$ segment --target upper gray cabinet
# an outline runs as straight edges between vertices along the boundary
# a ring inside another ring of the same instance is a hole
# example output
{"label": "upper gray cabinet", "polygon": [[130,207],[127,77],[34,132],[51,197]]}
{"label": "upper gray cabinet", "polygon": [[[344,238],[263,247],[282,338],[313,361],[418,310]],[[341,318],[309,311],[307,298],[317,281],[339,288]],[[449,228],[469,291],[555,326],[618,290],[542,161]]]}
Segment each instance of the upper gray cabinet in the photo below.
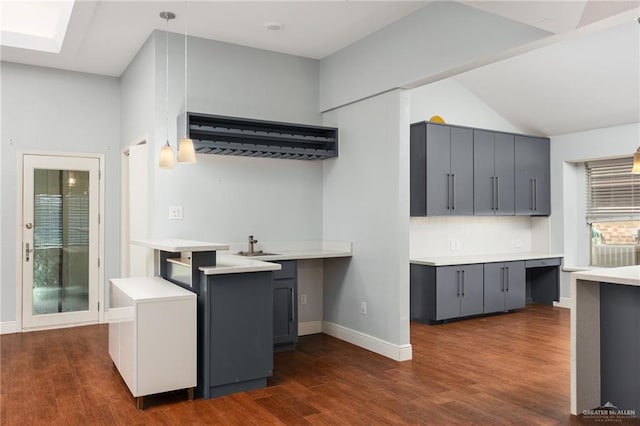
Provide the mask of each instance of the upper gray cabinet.
{"label": "upper gray cabinet", "polygon": [[472,129],[424,122],[411,124],[410,143],[410,216],[451,215],[473,215],[473,133]]}
{"label": "upper gray cabinet", "polygon": [[514,190],[514,135],[482,130],[473,130],[473,145],[473,167],[474,185],[473,202],[475,215],[514,215],[515,211]]}
{"label": "upper gray cabinet", "polygon": [[515,214],[520,215],[550,215],[550,142],[548,138],[544,138],[516,135],[515,140]]}

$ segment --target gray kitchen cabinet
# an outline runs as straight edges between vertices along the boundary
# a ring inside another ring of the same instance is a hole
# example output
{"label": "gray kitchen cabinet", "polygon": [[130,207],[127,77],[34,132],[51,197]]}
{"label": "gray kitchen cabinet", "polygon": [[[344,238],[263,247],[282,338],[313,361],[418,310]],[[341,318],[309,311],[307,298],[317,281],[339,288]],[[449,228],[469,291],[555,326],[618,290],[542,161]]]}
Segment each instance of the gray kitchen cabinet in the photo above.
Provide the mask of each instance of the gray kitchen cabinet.
{"label": "gray kitchen cabinet", "polygon": [[231,393],[266,387],[266,378],[272,375],[273,363],[273,272],[252,272],[248,273],[213,275],[202,275],[203,279],[200,286],[198,298],[198,373],[197,392],[206,399]]}
{"label": "gray kitchen cabinet", "polygon": [[273,290],[273,338],[274,350],[279,351],[286,350],[294,348],[298,338],[297,292],[297,261],[293,260],[274,262],[281,265],[282,269],[278,271],[274,271]]}
{"label": "gray kitchen cabinet", "polygon": [[526,303],[526,288],[525,265],[525,261],[515,261],[511,262],[488,263],[484,264],[484,313],[499,312],[523,308]]}
{"label": "gray kitchen cabinet", "polygon": [[520,215],[550,215],[550,146],[549,139],[545,138],[515,135],[515,214]]}
{"label": "gray kitchen cabinet", "polygon": [[453,215],[473,215],[473,129],[423,122],[411,124],[410,143],[410,216]]}
{"label": "gray kitchen cabinet", "polygon": [[483,269],[482,264],[448,266],[436,267],[411,264],[410,269],[410,315],[412,320],[423,322],[432,322],[481,314],[483,313]]}
{"label": "gray kitchen cabinet", "polygon": [[514,188],[515,180],[514,135],[475,129],[473,133],[473,203],[475,215],[515,215],[515,210]]}

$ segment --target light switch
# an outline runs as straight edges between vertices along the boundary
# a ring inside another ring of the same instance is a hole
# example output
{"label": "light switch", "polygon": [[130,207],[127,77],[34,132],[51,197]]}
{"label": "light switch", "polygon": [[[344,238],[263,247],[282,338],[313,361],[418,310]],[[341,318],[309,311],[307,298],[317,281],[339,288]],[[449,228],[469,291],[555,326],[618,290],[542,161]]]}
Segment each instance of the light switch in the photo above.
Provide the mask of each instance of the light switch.
{"label": "light switch", "polygon": [[183,218],[183,207],[181,206],[169,206],[169,220],[182,220]]}

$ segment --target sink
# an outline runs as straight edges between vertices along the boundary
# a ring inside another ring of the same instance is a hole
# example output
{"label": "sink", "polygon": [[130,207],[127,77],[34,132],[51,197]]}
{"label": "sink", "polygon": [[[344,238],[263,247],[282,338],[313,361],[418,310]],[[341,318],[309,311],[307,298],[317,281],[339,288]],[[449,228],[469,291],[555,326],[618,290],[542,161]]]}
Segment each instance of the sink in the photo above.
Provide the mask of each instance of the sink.
{"label": "sink", "polygon": [[236,254],[249,257],[263,256],[267,256],[278,255],[277,253],[272,253],[264,252],[261,250],[257,251],[255,251],[251,253],[247,251],[241,251]]}

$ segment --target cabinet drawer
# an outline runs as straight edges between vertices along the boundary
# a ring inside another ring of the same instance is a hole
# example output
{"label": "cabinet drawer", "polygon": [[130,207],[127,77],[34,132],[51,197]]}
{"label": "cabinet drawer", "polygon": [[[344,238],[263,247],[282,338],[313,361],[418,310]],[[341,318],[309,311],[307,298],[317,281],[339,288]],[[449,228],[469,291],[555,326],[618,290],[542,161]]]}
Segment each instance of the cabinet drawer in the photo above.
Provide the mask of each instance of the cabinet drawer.
{"label": "cabinet drawer", "polygon": [[290,261],[285,261],[273,262],[278,263],[282,266],[282,270],[274,271],[274,279],[290,279],[296,277],[297,267],[295,260],[288,260]]}
{"label": "cabinet drawer", "polygon": [[532,268],[552,266],[559,266],[561,263],[561,258],[546,258],[544,259],[534,259],[525,261],[525,268]]}

